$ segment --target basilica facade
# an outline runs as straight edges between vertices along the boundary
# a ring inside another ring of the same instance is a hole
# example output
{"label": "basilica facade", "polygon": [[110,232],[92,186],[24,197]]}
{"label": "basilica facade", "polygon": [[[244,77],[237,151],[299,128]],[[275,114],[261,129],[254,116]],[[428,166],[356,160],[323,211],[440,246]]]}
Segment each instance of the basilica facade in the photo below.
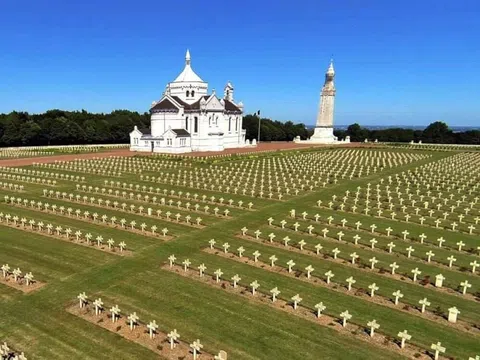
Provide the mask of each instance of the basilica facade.
{"label": "basilica facade", "polygon": [[190,53],[187,49],[184,69],[173,82],[168,83],[164,92],[159,101],[153,102],[150,108],[151,120],[151,126],[147,129],[141,129],[136,126],[130,134],[130,151],[173,153],[184,153],[194,151],[221,151],[227,148],[245,147],[245,132],[242,128],[243,106],[242,102],[236,103],[234,99],[234,88],[229,81],[224,88],[223,97],[219,98],[214,91],[208,95],[208,85],[192,70]]}

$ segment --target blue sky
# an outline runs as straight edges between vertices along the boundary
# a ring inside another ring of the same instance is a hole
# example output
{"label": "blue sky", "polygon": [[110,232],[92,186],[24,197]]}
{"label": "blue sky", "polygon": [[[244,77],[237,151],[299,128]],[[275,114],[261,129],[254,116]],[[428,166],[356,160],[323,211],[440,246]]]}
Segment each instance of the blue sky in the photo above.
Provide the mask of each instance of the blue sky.
{"label": "blue sky", "polygon": [[404,0],[400,1],[378,0],[268,0],[220,1],[178,0],[174,1],[126,0],[2,0],[0,7],[0,112],[21,111],[40,112],[53,108],[72,110],[81,108],[94,112],[108,112],[114,109],[146,111],[153,100],[158,100],[167,82],[172,81],[183,68],[185,49],[190,48],[193,69],[219,93],[228,79],[235,85],[235,98],[244,102],[247,112],[262,111],[262,115],[275,119],[314,124],[325,70],[333,53],[337,75],[336,124],[347,124],[358,122],[365,125],[424,125],[436,120],[444,120],[450,125],[480,125],[480,0]]}

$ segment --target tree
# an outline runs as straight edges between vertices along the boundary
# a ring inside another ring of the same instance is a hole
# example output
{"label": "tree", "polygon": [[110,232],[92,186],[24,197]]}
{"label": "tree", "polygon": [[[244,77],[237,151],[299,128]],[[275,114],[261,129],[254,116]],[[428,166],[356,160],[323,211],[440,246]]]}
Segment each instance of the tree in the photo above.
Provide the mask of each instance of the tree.
{"label": "tree", "polygon": [[423,131],[422,136],[422,141],[429,143],[449,143],[453,142],[454,136],[453,138],[453,133],[449,128],[446,123],[438,121],[433,123],[432,123]]}

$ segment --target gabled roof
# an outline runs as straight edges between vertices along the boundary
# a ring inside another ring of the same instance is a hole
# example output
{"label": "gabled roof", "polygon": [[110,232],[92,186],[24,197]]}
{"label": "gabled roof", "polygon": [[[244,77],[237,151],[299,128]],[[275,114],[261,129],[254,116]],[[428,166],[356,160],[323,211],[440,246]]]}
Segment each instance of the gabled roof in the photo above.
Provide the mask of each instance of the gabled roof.
{"label": "gabled roof", "polygon": [[154,105],[151,109],[152,111],[157,110],[178,110],[178,106],[171,101],[166,97],[161,100],[161,101]]}
{"label": "gabled roof", "polygon": [[171,129],[177,136],[178,137],[190,137],[190,134],[187,130],[183,129]]}
{"label": "gabled roof", "polygon": [[234,112],[241,112],[242,110],[237,107],[234,103],[226,99],[224,99],[225,106],[225,110],[227,111]]}
{"label": "gabled roof", "polygon": [[144,135],[150,134],[151,132],[150,128],[141,128],[137,130],[139,131]]}
{"label": "gabled roof", "polygon": [[203,99],[207,100],[210,96],[206,95],[208,96],[203,96],[201,97],[195,102],[191,104],[186,103],[183,101],[177,96],[170,96],[181,105],[183,106],[185,110],[199,110],[200,108],[200,101]]}

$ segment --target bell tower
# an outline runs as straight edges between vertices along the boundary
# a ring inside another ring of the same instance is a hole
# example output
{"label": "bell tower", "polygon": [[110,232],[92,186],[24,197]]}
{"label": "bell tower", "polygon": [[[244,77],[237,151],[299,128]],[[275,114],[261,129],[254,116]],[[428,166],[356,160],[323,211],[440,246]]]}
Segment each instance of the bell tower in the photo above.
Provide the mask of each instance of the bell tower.
{"label": "bell tower", "polygon": [[232,102],[233,102],[234,88],[230,82],[229,80],[226,85],[224,89],[224,99],[229,101]]}

